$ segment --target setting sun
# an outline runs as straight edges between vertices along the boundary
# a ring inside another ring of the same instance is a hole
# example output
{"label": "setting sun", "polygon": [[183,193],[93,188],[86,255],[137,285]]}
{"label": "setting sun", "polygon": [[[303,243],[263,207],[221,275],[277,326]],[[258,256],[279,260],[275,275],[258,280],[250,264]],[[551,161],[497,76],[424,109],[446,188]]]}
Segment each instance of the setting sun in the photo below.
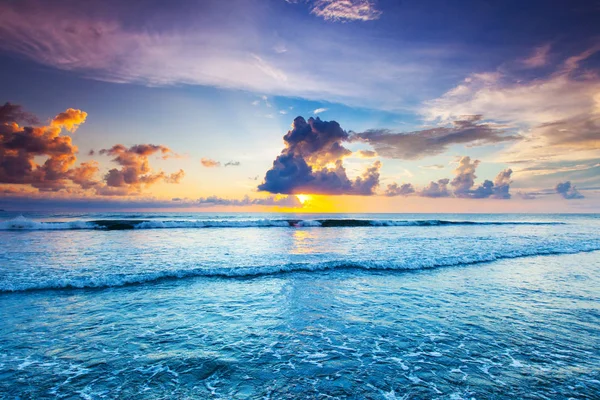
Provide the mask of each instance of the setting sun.
{"label": "setting sun", "polygon": [[302,205],[303,203],[303,205],[311,200],[311,196],[303,194],[300,194],[296,195],[296,196],[298,200],[299,200]]}

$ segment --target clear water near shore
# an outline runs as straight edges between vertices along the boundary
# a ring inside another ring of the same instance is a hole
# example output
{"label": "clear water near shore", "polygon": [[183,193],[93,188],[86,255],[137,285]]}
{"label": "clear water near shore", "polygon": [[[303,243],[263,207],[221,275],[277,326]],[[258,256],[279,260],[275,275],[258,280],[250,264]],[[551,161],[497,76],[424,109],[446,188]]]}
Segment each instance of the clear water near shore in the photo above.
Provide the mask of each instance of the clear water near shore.
{"label": "clear water near shore", "polygon": [[[443,398],[597,398],[600,394],[600,250],[600,218],[594,215],[308,215],[122,214],[28,214],[21,216],[0,214],[0,277],[0,392],[4,397],[165,398]],[[101,220],[144,220],[156,226],[183,222],[196,226],[117,230],[97,229],[40,229],[43,223],[87,224]],[[325,227],[320,223],[250,226],[242,221],[276,221],[360,220],[389,222]],[[221,221],[231,226],[205,227],[207,221]],[[449,221],[453,224],[418,223],[413,221]]]}

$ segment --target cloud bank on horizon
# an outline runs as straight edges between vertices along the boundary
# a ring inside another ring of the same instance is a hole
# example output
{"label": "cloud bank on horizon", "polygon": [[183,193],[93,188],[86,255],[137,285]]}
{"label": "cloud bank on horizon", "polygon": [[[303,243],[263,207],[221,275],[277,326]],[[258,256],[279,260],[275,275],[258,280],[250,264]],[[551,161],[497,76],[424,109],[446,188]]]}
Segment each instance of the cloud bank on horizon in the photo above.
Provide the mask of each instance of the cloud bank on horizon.
{"label": "cloud bank on horizon", "polygon": [[[411,183],[389,184],[383,193],[379,193],[381,161],[377,160],[354,179],[348,178],[343,159],[355,155],[359,158],[424,158],[430,151],[439,152],[435,145],[422,145],[423,141],[442,139],[442,146],[446,145],[450,136],[461,142],[475,142],[492,137],[510,140],[518,139],[497,133],[486,125],[475,125],[480,116],[463,117],[450,128],[439,128],[409,133],[372,132],[349,134],[335,121],[322,121],[319,117],[306,120],[300,116],[295,118],[291,128],[283,137],[285,146],[256,189],[280,195],[308,194],[369,196],[379,194],[387,196],[417,196],[433,198],[453,197],[471,199],[510,199],[512,169],[508,168],[498,173],[493,181],[486,179],[479,185],[475,185],[475,172],[481,161],[465,156],[460,158],[452,180],[445,178],[434,181],[419,189]],[[0,184],[26,185],[39,192],[61,192],[72,195],[89,196],[136,196],[159,181],[175,184],[179,184],[185,175],[184,169],[170,174],[160,171],[154,172],[148,158],[153,155],[166,159],[177,156],[169,147],[162,145],[140,144],[129,147],[119,144],[98,151],[98,155],[114,157],[110,160],[121,167],[108,170],[103,177],[99,177],[100,167],[97,161],[83,162],[76,166],[78,148],[72,144],[72,138],[61,131],[74,133],[87,117],[87,113],[72,108],[60,113],[45,126],[19,126],[20,122],[37,122],[37,118],[23,110],[21,106],[6,103],[0,109]],[[302,205],[294,197],[251,199],[247,196],[240,200],[212,196],[192,201],[173,200],[180,205],[220,205],[237,206],[264,205],[298,207]],[[585,198],[570,182],[558,182],[554,190],[566,200],[575,200]],[[354,153],[343,145],[361,140],[372,145],[378,151],[360,150]],[[7,185],[1,192],[6,195],[22,195],[27,192]],[[213,168],[221,166],[220,162],[203,157],[201,163],[204,167]],[[46,157],[43,164],[36,164],[35,157]],[[224,166],[238,166],[240,162],[230,161]],[[92,150],[89,155],[97,154]]]}

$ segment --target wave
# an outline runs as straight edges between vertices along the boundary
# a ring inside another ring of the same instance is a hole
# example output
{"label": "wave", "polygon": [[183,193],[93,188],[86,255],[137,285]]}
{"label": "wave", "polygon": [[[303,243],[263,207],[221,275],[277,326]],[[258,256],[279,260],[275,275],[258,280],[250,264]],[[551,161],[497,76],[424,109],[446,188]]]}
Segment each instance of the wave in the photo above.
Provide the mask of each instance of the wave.
{"label": "wave", "polygon": [[493,254],[465,256],[458,256],[451,259],[441,260],[427,260],[419,262],[412,261],[408,263],[356,262],[335,261],[319,263],[294,263],[275,265],[247,267],[213,268],[202,268],[171,270],[135,274],[129,275],[119,274],[88,277],[65,277],[51,280],[22,283],[8,282],[0,283],[0,293],[13,292],[70,289],[99,289],[156,283],[164,281],[198,277],[231,279],[250,278],[299,272],[317,272],[347,270],[359,270],[377,272],[404,272],[435,269],[445,267],[452,267],[474,265],[502,260],[528,257],[583,253],[596,251],[600,251],[600,243],[581,244],[578,249],[568,245],[561,249],[545,249],[513,251],[502,254]]}
{"label": "wave", "polygon": [[514,221],[455,221],[434,219],[430,220],[397,220],[363,219],[317,219],[313,220],[281,219],[231,220],[146,220],[114,219],[85,221],[81,220],[60,222],[44,222],[36,221],[20,216],[10,220],[0,221],[0,230],[83,230],[87,229],[106,230],[159,229],[186,228],[190,229],[209,228],[257,228],[276,227],[285,228],[316,227],[407,227],[473,225],[562,225],[564,222],[536,222]]}

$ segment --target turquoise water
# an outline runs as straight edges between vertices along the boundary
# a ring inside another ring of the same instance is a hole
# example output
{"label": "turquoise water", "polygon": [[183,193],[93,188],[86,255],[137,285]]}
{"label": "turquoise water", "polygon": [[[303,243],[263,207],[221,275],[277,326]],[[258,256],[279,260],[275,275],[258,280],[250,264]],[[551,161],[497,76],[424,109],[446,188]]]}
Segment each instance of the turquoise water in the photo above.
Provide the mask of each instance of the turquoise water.
{"label": "turquoise water", "polygon": [[343,398],[404,399],[568,398],[597,399],[600,395],[600,251],[600,218],[594,215],[369,215],[118,214],[0,214],[0,396],[8,398],[66,397],[71,398]]}

